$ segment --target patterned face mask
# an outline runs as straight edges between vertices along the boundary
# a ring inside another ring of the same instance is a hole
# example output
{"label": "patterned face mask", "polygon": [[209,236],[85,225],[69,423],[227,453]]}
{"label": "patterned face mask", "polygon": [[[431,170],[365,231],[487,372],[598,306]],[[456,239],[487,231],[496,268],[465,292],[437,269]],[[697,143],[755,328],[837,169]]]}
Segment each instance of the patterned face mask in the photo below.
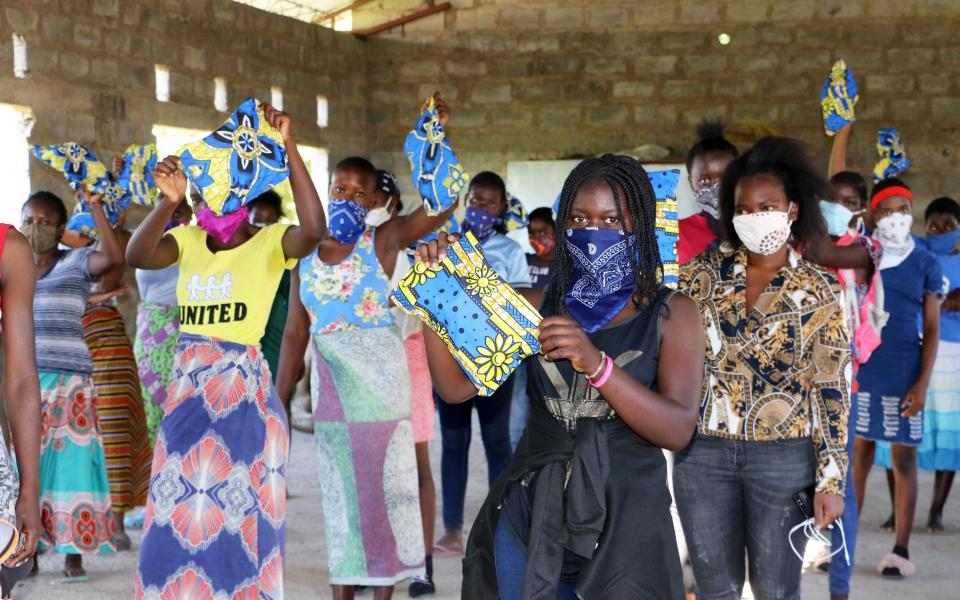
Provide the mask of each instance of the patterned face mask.
{"label": "patterned face mask", "polygon": [[719,192],[720,182],[714,182],[712,184],[702,187],[695,191],[695,200],[700,208],[715,219],[719,219]]}
{"label": "patterned face mask", "polygon": [[328,205],[329,228],[331,235],[335,240],[344,245],[351,245],[359,239],[366,227],[365,221],[368,213],[368,209],[350,200],[331,198]]}
{"label": "patterned face mask", "polygon": [[198,226],[210,235],[222,243],[227,244],[232,238],[234,234],[248,219],[248,210],[245,206],[225,216],[217,216],[207,205],[196,212]]}
{"label": "patterned face mask", "polygon": [[786,212],[774,211],[737,215],[733,220],[733,226],[739,238],[747,249],[756,254],[771,255],[777,252],[788,240],[791,232],[789,214],[793,203],[789,203]]}
{"label": "patterned face mask", "polygon": [[503,221],[500,217],[484,210],[473,207],[467,207],[463,226],[464,231],[472,231],[477,238],[482,244],[493,234],[495,226]]}
{"label": "patterned face mask", "polygon": [[633,295],[636,285],[633,266],[630,260],[630,252],[636,252],[635,236],[626,234],[621,230],[592,228],[567,229],[565,244],[573,259],[571,279],[565,298],[566,308],[587,333],[593,333],[604,326],[620,312]]}
{"label": "patterned face mask", "polygon": [[543,235],[529,239],[530,244],[537,256],[544,257],[550,254],[555,249],[556,243],[554,238],[548,235]]}

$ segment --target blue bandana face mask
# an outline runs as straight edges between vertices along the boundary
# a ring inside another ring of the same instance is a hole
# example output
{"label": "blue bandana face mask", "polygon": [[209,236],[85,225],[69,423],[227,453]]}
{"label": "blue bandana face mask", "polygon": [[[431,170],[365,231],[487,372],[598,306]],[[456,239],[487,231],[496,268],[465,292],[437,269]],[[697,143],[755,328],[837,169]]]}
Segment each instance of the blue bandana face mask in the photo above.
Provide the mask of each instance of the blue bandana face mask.
{"label": "blue bandana face mask", "polygon": [[328,226],[332,237],[341,244],[348,245],[355,243],[362,234],[366,227],[365,220],[369,209],[349,200],[331,198],[328,204]]}
{"label": "blue bandana face mask", "polygon": [[928,235],[926,239],[928,247],[933,254],[942,255],[949,255],[955,251],[960,243],[960,229],[936,235]]}
{"label": "blue bandana face mask", "polygon": [[487,240],[493,234],[495,226],[503,221],[499,216],[481,209],[473,207],[467,207],[466,212],[465,219],[463,223],[463,230],[474,232],[474,234],[481,243]]}
{"label": "blue bandana face mask", "polygon": [[826,223],[829,235],[838,237],[843,235],[849,230],[849,223],[855,214],[839,203],[820,200],[820,209]]}
{"label": "blue bandana face mask", "polygon": [[636,251],[635,236],[614,229],[581,228],[566,230],[565,243],[573,259],[571,279],[565,298],[567,308],[576,321],[580,323],[588,334],[600,329],[618,314],[632,297],[636,286],[633,267],[630,260],[630,253]]}

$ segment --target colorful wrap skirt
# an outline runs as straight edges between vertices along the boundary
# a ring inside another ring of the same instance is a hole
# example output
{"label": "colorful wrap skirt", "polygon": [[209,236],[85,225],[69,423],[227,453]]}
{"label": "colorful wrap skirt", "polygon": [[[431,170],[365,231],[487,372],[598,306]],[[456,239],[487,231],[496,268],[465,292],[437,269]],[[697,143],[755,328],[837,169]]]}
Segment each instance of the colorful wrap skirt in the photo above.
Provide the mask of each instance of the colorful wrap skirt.
{"label": "colorful wrap skirt", "polygon": [[90,375],[40,371],[38,375],[41,394],[40,493],[41,518],[44,530],[40,542],[40,547],[67,554],[85,554],[110,553],[116,551],[111,541],[114,532],[111,514],[111,499],[106,462],[97,415],[97,400]]}
{"label": "colorful wrap skirt", "polygon": [[160,424],[164,415],[164,409],[178,341],[179,327],[179,306],[175,306],[143,302],[138,308],[137,323],[137,332],[134,350],[138,366],[144,409],[151,446],[155,443]]}
{"label": "colorful wrap skirt", "polygon": [[334,585],[390,586],[409,577],[424,574],[424,549],[419,500],[418,476],[411,419],[410,383],[402,340],[394,326],[344,330],[313,336],[315,350],[311,381],[315,433],[330,581]]}
{"label": "colorful wrap skirt", "polygon": [[83,315],[84,334],[93,364],[93,380],[97,397],[97,410],[107,463],[107,470],[110,484],[112,508],[116,512],[123,512],[145,503],[150,474],[151,455],[136,360],[122,317],[116,308],[105,306],[92,306]]}
{"label": "colorful wrap skirt", "polygon": [[412,422],[414,442],[418,444],[431,441],[437,436],[434,427],[436,410],[433,395],[433,388],[426,355],[424,335],[421,331],[406,338],[404,344],[411,383],[412,401]]}
{"label": "colorful wrap skirt", "polygon": [[286,508],[286,462],[288,451],[287,417],[271,382],[270,371],[258,347],[181,333],[164,417],[157,439],[135,587],[135,598],[245,598],[276,599],[283,598],[283,560]]}

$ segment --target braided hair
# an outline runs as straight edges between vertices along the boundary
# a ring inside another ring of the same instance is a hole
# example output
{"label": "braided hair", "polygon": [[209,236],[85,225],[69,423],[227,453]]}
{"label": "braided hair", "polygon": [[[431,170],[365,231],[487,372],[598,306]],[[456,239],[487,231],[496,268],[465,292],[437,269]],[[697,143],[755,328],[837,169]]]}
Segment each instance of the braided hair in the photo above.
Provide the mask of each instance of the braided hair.
{"label": "braided hair", "polygon": [[[629,259],[634,271],[636,290],[633,300],[636,307],[644,311],[651,311],[660,301],[663,278],[663,267],[655,232],[656,214],[656,195],[645,170],[638,161],[628,156],[607,154],[599,157],[585,159],[573,169],[565,181],[559,201],[555,227],[556,239],[562,241],[575,198],[581,187],[590,182],[601,181],[610,186],[616,202],[618,215],[622,224],[625,211],[629,211],[634,228],[629,233],[634,234],[636,252],[630,253]],[[565,297],[573,268],[572,257],[565,243],[557,243],[556,250],[555,277],[546,292],[544,306],[554,314],[564,314],[565,310]]]}

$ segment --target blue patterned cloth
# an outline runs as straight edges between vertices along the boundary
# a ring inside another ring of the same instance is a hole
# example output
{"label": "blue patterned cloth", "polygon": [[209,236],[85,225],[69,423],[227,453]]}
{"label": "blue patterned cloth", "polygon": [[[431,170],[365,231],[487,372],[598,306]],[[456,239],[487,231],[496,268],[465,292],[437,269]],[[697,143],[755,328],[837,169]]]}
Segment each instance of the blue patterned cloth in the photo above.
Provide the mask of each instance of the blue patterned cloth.
{"label": "blue patterned cloth", "polygon": [[427,102],[425,107],[413,130],[407,135],[404,145],[404,153],[411,165],[413,185],[423,200],[425,209],[428,215],[435,216],[450,208],[455,203],[469,176],[464,172],[456,155],[447,139],[432,97]]}
{"label": "blue patterned cloth", "polygon": [[155,143],[146,145],[131,145],[125,151],[122,157],[124,165],[117,178],[117,184],[131,196],[131,202],[141,206],[153,206],[158,196],[158,191],[152,173],[156,167],[158,158]]}
{"label": "blue patterned cloth", "polygon": [[328,227],[333,238],[342,244],[348,245],[354,243],[360,236],[366,227],[365,220],[369,209],[350,200],[331,198],[328,204]]}
{"label": "blue patterned cloth", "polygon": [[[79,232],[83,235],[99,241],[99,233],[92,215],[84,201],[77,204],[71,217],[66,224],[66,229]],[[112,204],[103,203],[105,213],[111,225],[116,225],[124,211],[130,207],[131,195],[125,195],[120,201]]]}
{"label": "blue patterned cloth", "polygon": [[233,213],[260,195],[288,178],[289,172],[286,150],[280,133],[268,124],[256,98],[246,98],[219,128],[199,141],[187,145],[178,152],[185,173],[198,190],[209,208],[218,216]]}
{"label": "blue patterned cloth", "polygon": [[513,231],[518,229],[527,228],[529,221],[528,216],[522,202],[516,197],[508,192],[507,196],[508,204],[506,212],[503,217],[504,223],[508,231]]}
{"label": "blue patterned cloth", "polygon": [[877,147],[879,159],[874,168],[873,175],[874,183],[888,178],[897,176],[910,166],[910,160],[906,157],[904,146],[899,134],[895,128],[879,128]]}
{"label": "blue patterned cloth", "polygon": [[114,182],[107,168],[96,156],[92,150],[82,145],[72,142],[68,142],[60,145],[36,145],[31,148],[32,152],[36,157],[57,170],[63,173],[69,185],[75,190],[86,189],[94,193],[104,194],[103,202],[107,205],[113,205],[121,201],[126,195],[123,189]]}
{"label": "blue patterned cloth", "polygon": [[855,106],[859,100],[858,87],[855,78],[843,59],[839,59],[833,65],[830,74],[825,80],[821,96],[821,104],[825,131],[828,136],[833,136],[838,131],[844,127],[855,122]]}
{"label": "blue patterned cloth", "polygon": [[500,275],[485,260],[476,238],[469,232],[449,247],[438,268],[432,268],[421,262],[414,263],[392,295],[402,310],[419,317],[446,343],[452,355],[482,396],[492,395],[526,357],[539,352],[537,329],[542,317],[518,292],[505,283]]}

